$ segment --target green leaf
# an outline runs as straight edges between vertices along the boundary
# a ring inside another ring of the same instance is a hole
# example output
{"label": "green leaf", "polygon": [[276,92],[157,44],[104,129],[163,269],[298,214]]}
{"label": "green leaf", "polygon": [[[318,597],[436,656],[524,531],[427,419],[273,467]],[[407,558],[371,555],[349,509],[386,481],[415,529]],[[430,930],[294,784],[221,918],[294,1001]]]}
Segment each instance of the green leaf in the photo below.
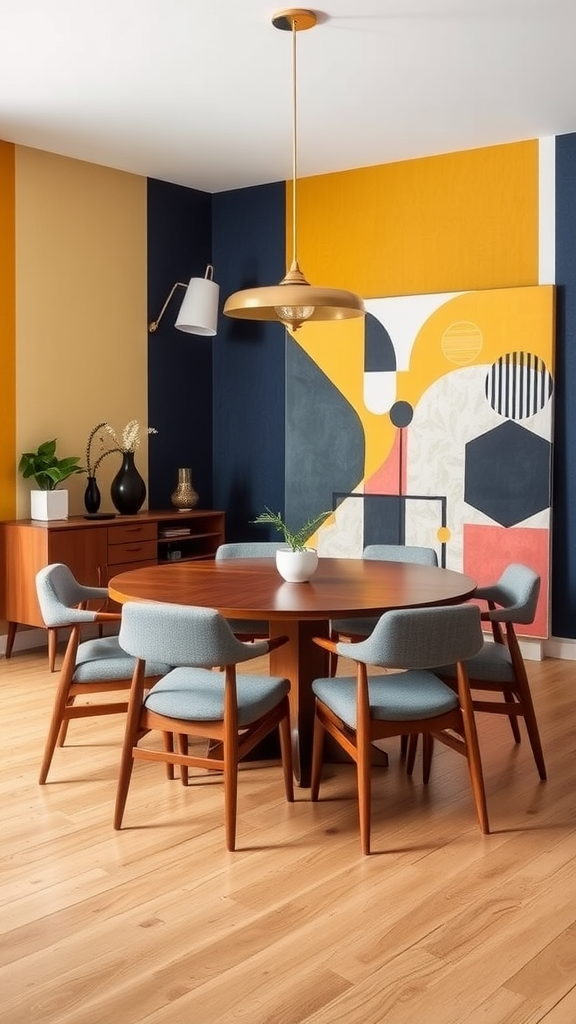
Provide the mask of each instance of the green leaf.
{"label": "green leaf", "polygon": [[325,511],[309,519],[298,531],[294,532],[290,529],[284,521],[281,512],[273,513],[269,508],[265,506],[265,511],[251,522],[258,524],[269,524],[275,527],[276,530],[283,535],[285,541],[293,551],[301,551],[305,549],[306,542],[309,538],[322,524],[328,516],[332,514],[332,510]]}

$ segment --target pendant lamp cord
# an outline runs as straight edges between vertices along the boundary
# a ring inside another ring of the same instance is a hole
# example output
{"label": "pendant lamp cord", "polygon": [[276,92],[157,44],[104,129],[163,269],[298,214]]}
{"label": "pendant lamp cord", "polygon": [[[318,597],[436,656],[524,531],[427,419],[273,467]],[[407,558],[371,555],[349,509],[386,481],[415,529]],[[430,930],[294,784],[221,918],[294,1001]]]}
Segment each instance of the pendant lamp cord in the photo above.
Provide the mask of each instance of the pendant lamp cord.
{"label": "pendant lamp cord", "polygon": [[292,18],[292,85],[293,129],[292,162],[292,242],[293,246],[292,259],[293,265],[297,263],[297,228],[296,205],[297,161],[297,77],[296,38],[297,34],[296,25],[296,18]]}

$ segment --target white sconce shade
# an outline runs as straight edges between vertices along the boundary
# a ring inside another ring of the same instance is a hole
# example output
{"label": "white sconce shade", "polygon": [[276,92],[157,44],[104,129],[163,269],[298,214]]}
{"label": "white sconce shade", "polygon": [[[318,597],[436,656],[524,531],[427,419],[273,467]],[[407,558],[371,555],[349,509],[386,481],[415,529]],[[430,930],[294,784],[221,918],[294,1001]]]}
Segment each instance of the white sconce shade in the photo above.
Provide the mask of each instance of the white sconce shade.
{"label": "white sconce shade", "polygon": [[205,336],[216,336],[217,330],[219,287],[212,279],[213,271],[213,266],[208,263],[204,278],[191,278],[187,286],[182,282],[175,282],[165,302],[157,319],[148,324],[149,333],[155,333],[176,289],[181,287],[186,289],[184,298],[174,326],[182,332]]}
{"label": "white sconce shade", "polygon": [[190,278],[183,301],[174,326],[181,331],[188,333],[205,336],[215,336],[217,332],[217,326],[219,291],[219,285],[207,277],[203,278]]}

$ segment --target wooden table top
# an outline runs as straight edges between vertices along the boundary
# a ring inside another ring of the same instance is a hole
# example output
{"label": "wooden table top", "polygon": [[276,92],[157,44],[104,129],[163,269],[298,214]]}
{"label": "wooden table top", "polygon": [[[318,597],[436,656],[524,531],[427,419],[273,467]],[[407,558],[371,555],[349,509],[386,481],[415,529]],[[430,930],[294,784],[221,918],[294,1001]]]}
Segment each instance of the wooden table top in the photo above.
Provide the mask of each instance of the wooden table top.
{"label": "wooden table top", "polygon": [[459,603],[472,596],[477,586],[476,580],[460,573],[432,566],[374,560],[321,558],[315,576],[308,583],[286,583],[279,574],[273,558],[224,560],[223,562],[192,561],[159,565],[127,571],[112,578],[108,585],[110,596],[121,604],[127,601],[155,601],[215,608],[228,618],[283,620],[307,620],[374,615],[390,609]]}

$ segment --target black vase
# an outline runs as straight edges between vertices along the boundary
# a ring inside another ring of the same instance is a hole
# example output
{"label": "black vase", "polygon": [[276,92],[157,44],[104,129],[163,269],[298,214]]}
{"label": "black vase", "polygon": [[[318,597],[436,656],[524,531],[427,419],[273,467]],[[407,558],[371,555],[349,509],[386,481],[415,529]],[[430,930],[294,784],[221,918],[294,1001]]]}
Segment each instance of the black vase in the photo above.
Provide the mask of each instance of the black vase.
{"label": "black vase", "polygon": [[133,515],[139,511],[146,497],[146,484],[134,465],[134,452],[124,452],[123,457],[123,462],[118,472],[111,483],[111,499],[118,512],[122,515]]}
{"label": "black vase", "polygon": [[88,476],[86,488],[84,495],[84,502],[87,513],[94,514],[98,512],[101,501],[101,496],[95,476]]}

